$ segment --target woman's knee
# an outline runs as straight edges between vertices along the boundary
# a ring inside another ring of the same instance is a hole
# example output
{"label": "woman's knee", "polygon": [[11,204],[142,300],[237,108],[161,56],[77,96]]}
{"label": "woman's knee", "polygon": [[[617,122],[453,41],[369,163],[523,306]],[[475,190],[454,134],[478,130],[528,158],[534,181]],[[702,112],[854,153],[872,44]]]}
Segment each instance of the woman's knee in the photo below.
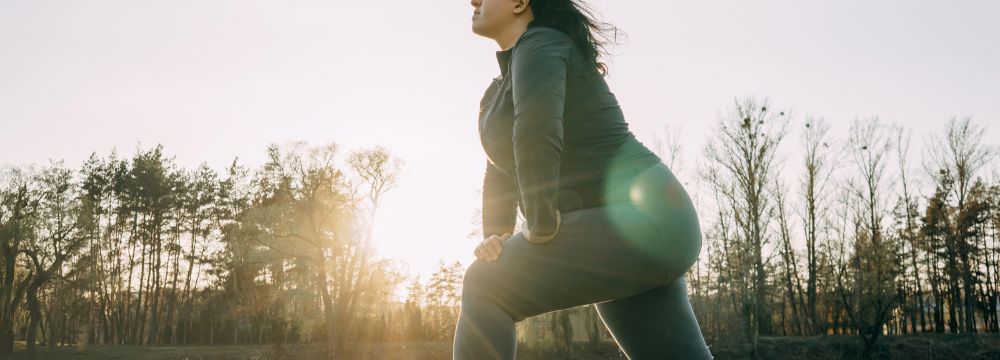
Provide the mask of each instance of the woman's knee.
{"label": "woman's knee", "polygon": [[464,298],[467,295],[485,295],[488,290],[495,287],[494,270],[492,264],[483,260],[477,259],[467,268],[463,276],[462,283],[462,294]]}
{"label": "woman's knee", "polygon": [[522,306],[517,305],[520,295],[509,278],[503,275],[510,270],[500,268],[498,262],[489,262],[477,259],[467,268],[463,279],[462,298],[463,302],[473,301],[483,303],[487,303],[497,307],[517,322],[529,317],[523,311]]}
{"label": "woman's knee", "polygon": [[464,273],[462,281],[463,287],[463,293],[468,291],[472,289],[479,284],[482,280],[482,272],[480,264],[479,266],[480,261],[476,259],[471,265],[467,267]]}

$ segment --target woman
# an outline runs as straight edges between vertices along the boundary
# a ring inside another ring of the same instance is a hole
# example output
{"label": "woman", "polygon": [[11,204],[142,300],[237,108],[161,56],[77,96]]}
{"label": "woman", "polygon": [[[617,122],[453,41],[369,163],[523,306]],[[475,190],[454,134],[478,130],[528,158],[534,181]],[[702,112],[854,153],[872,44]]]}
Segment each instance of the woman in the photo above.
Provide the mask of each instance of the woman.
{"label": "woman", "polygon": [[[501,72],[482,97],[479,119],[480,138],[488,159],[484,176],[482,213],[484,240],[475,250],[477,258],[465,272],[461,308],[453,346],[454,359],[515,359],[515,323],[544,313],[592,303],[617,343],[630,359],[711,359],[688,299],[683,276],[697,258],[701,247],[701,235],[697,214],[686,191],[660,159],[633,136],[605,80],[606,66],[596,59],[603,44],[595,39],[596,24],[582,6],[571,0],[473,0],[473,33],[496,40],[502,50],[495,52]],[[522,229],[514,234],[518,208],[523,216]]]}

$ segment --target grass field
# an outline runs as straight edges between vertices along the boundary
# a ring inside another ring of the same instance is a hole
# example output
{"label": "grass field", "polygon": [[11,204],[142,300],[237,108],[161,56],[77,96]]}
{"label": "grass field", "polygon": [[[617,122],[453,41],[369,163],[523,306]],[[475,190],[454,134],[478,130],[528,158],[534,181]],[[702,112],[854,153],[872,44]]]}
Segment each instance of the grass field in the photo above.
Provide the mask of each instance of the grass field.
{"label": "grass field", "polygon": [[[67,359],[78,360],[123,359],[178,360],[233,360],[242,359],[265,360],[321,359],[321,344],[278,346],[274,345],[210,346],[158,346],[150,347],[128,346],[104,346],[66,347],[54,349],[40,348],[37,359]],[[880,340],[875,358],[880,359],[977,360],[1000,359],[1000,335],[932,335],[920,336],[886,337]],[[818,359],[857,359],[861,349],[857,337],[829,336],[825,337],[801,337],[761,338],[759,351],[763,359],[791,360]],[[418,343],[365,343],[355,345],[356,355],[344,359],[361,360],[451,360],[451,344],[447,342],[422,342]],[[581,344],[571,357],[519,347],[518,360],[567,359],[588,360],[623,359],[614,343],[608,343],[598,349],[585,350]],[[712,347],[717,360],[748,358],[749,348],[742,346]],[[31,359],[21,350],[9,359]]]}

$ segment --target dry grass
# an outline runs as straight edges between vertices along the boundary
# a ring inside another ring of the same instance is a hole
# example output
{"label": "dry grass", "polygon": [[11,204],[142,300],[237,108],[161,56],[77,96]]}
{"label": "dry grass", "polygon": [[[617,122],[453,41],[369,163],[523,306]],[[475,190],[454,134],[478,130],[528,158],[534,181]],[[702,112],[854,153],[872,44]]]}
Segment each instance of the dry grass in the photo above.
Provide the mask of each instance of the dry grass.
{"label": "dry grass", "polygon": [[[307,345],[177,346],[140,347],[136,346],[104,346],[66,347],[54,349],[40,348],[37,359],[61,359],[84,360],[111,359],[190,360],[288,360],[323,359],[322,344]],[[875,359],[977,360],[1000,359],[1000,335],[991,334],[977,335],[938,335],[885,337],[878,341]],[[789,360],[816,359],[857,359],[861,349],[860,338],[849,336],[827,336],[823,337],[799,337],[761,338],[760,353],[763,359]],[[386,359],[401,360],[451,360],[451,342],[421,342],[417,343],[361,343],[354,346],[354,354],[337,359],[364,360]],[[559,360],[563,359],[596,360],[624,359],[613,342],[596,349],[585,349],[582,345],[575,350],[572,357],[548,351],[518,347],[518,360]],[[712,346],[717,360],[742,359],[749,357],[749,348],[740,345]],[[9,359],[30,359],[22,349]]]}
{"label": "dry grass", "polygon": [[[964,335],[936,334],[932,335],[915,335],[882,337],[877,341],[873,358],[878,359],[962,360],[977,360],[1000,359],[1000,335],[994,334]],[[822,336],[820,337],[784,337],[764,338],[760,340],[760,353],[764,359],[796,359],[837,360],[858,359],[863,347],[859,336]],[[712,349],[718,360],[740,359],[749,358],[749,346],[720,346]]]}

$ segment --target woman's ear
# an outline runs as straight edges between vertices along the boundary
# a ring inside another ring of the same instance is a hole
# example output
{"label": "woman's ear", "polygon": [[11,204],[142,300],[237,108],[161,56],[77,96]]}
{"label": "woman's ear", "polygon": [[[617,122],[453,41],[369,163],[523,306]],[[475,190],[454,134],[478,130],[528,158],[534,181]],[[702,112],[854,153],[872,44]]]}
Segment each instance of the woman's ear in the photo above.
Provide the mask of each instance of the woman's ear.
{"label": "woman's ear", "polygon": [[514,14],[520,14],[528,10],[529,10],[529,1],[531,0],[511,0],[515,2],[513,10]]}

